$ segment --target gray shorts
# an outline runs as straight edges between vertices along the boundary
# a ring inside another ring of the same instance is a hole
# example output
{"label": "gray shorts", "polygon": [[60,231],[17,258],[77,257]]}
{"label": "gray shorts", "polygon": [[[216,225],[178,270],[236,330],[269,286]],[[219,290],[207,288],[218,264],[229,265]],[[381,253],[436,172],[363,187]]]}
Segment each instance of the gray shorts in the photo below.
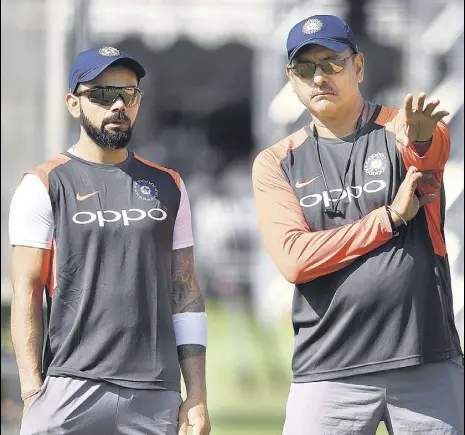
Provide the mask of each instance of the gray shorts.
{"label": "gray shorts", "polygon": [[464,435],[464,370],[461,357],[449,360],[417,366],[334,380],[309,383],[295,383],[291,385],[286,411],[286,418],[283,435],[374,435],[380,422],[384,420],[390,434],[401,435]]}
{"label": "gray shorts", "polygon": [[89,434],[106,435],[126,434],[131,435],[176,435],[179,410],[182,400],[179,392],[156,390],[143,390],[120,387],[109,383],[68,377],[47,377],[40,392],[24,415],[20,435],[64,434],[89,435]]}

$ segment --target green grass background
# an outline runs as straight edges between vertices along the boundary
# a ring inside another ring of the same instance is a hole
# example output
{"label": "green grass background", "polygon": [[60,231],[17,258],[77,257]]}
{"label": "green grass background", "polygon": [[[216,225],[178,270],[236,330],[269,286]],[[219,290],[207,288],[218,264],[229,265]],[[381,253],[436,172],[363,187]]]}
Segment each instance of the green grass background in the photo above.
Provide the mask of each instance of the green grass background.
{"label": "green grass background", "polygon": [[[290,368],[293,343],[290,319],[283,319],[279,327],[272,331],[266,332],[255,323],[252,316],[239,309],[226,308],[211,304],[208,308],[209,338],[207,360],[207,374],[208,398],[212,429],[212,435],[281,435],[285,412],[285,407],[291,376]],[[387,435],[387,431],[382,423],[376,435]]]}
{"label": "green grass background", "polygon": [[[293,345],[293,335],[289,315],[285,316],[273,330],[265,330],[257,325],[252,315],[248,314],[244,308],[236,305],[226,307],[213,304],[208,305],[208,334],[207,373],[208,401],[212,427],[211,435],[281,435],[285,414],[285,406],[291,379],[291,361]],[[8,326],[9,309],[5,309],[2,318],[2,349],[12,352],[12,348]],[[388,435],[383,425],[378,430],[377,435]]]}

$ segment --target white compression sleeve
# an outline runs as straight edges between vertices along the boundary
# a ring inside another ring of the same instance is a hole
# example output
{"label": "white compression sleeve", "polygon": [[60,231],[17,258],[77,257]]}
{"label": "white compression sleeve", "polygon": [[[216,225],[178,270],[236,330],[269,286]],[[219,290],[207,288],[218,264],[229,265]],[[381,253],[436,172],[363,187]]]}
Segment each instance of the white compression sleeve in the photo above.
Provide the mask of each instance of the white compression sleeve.
{"label": "white compression sleeve", "polygon": [[177,346],[189,344],[195,344],[207,347],[207,316],[205,312],[189,312],[187,313],[180,313],[172,316],[176,339]]}

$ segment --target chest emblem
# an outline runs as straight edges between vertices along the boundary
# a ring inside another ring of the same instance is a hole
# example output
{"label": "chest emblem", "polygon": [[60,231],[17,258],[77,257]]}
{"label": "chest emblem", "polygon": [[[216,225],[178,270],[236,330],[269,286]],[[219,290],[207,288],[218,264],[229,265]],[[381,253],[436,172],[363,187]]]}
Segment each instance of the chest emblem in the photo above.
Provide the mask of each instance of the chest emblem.
{"label": "chest emblem", "polygon": [[145,201],[151,201],[158,197],[158,191],[156,187],[152,182],[145,180],[138,180],[133,182],[133,190],[137,197]]}
{"label": "chest emblem", "polygon": [[364,164],[364,169],[367,174],[374,176],[379,175],[385,172],[388,163],[387,158],[384,153],[375,153],[367,158]]}

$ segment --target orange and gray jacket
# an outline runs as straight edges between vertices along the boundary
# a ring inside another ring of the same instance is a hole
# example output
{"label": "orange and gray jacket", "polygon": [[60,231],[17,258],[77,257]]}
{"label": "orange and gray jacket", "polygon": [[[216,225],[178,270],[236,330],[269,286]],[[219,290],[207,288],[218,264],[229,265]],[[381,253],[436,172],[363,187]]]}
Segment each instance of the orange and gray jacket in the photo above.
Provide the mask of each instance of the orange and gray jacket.
{"label": "orange and gray jacket", "polygon": [[[311,382],[409,366],[452,357],[461,353],[459,340],[454,321],[450,274],[444,238],[444,224],[445,202],[442,188],[440,198],[422,208],[414,219],[400,229],[400,233],[395,238],[386,207],[392,203],[408,167],[434,171],[437,181],[441,182],[450,147],[449,133],[444,123],[438,124],[429,150],[421,157],[412,147],[404,148],[396,139],[403,115],[396,109],[378,105],[369,121],[362,127],[352,153],[344,186],[343,179],[353,140],[353,136],[341,139],[319,139],[321,160],[327,182],[324,182],[312,130],[307,126],[260,153],[256,158],[253,169],[253,183],[260,230],[264,245],[286,280],[296,284],[292,309],[295,344],[293,363],[294,382]],[[323,212],[338,197],[343,216],[329,217]],[[418,189],[422,193],[431,193],[435,188],[423,183]]]}

